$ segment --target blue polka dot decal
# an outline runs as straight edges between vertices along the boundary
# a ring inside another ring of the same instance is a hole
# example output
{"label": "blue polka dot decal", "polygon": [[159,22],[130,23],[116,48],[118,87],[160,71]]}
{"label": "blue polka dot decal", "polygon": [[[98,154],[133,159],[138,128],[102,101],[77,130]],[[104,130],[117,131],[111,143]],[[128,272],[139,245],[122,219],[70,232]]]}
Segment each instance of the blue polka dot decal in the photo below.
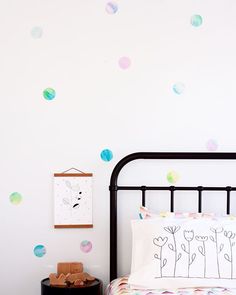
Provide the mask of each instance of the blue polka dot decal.
{"label": "blue polka dot decal", "polygon": [[113,155],[112,151],[108,149],[104,149],[101,153],[100,155],[102,160],[106,162],[108,162],[112,160],[113,156]]}
{"label": "blue polka dot decal", "polygon": [[45,246],[41,245],[37,245],[36,247],[35,245],[34,251],[34,255],[37,257],[42,257],[46,254],[46,250]]}
{"label": "blue polka dot decal", "polygon": [[180,95],[184,92],[185,88],[185,85],[183,83],[179,82],[173,85],[173,89],[174,93]]}

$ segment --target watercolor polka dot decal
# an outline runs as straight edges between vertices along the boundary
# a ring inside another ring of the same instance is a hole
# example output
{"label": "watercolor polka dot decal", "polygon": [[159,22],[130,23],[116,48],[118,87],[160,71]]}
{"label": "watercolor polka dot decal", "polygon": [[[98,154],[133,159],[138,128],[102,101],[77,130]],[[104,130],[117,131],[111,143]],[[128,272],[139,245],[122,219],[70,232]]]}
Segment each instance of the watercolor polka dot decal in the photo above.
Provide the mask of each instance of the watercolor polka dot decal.
{"label": "watercolor polka dot decal", "polygon": [[34,27],[31,31],[31,37],[35,39],[38,39],[42,37],[43,31],[41,27],[36,27],[38,26]]}
{"label": "watercolor polka dot decal", "polygon": [[211,139],[207,141],[206,146],[207,150],[210,151],[216,151],[218,149],[218,145],[216,141],[217,140]]}
{"label": "watercolor polka dot decal", "polygon": [[53,100],[55,98],[56,94],[55,90],[51,88],[47,88],[43,91],[43,95],[46,100]]}
{"label": "watercolor polka dot decal", "polygon": [[178,173],[175,171],[170,171],[169,173],[168,171],[167,178],[168,182],[171,184],[175,184],[179,179],[180,178]]}
{"label": "watercolor polka dot decal", "polygon": [[37,245],[36,247],[35,245],[34,251],[34,255],[37,257],[42,257],[46,254],[46,250],[45,246],[41,245]]}
{"label": "watercolor polka dot decal", "polygon": [[21,194],[17,192],[13,192],[10,196],[10,202],[15,205],[19,205],[22,201],[22,196]]}
{"label": "watercolor polka dot decal", "polygon": [[81,242],[80,247],[81,251],[85,253],[87,253],[91,251],[92,249],[92,243],[89,241],[87,240],[85,240]]}
{"label": "watercolor polka dot decal", "polygon": [[203,21],[202,16],[198,15],[193,15],[191,18],[191,22],[192,26],[197,27],[201,26]]}
{"label": "watercolor polka dot decal", "polygon": [[183,83],[179,82],[173,85],[173,89],[174,93],[179,95],[183,93],[185,89],[185,85]]}
{"label": "watercolor polka dot decal", "polygon": [[118,5],[114,2],[108,2],[106,6],[106,10],[108,14],[115,14],[118,10]]}
{"label": "watercolor polka dot decal", "polygon": [[108,162],[112,160],[113,156],[113,155],[112,151],[108,149],[104,149],[101,153],[100,155],[102,160]]}
{"label": "watercolor polka dot decal", "polygon": [[129,57],[124,56],[120,58],[118,62],[120,68],[124,70],[129,68],[131,64],[131,61]]}

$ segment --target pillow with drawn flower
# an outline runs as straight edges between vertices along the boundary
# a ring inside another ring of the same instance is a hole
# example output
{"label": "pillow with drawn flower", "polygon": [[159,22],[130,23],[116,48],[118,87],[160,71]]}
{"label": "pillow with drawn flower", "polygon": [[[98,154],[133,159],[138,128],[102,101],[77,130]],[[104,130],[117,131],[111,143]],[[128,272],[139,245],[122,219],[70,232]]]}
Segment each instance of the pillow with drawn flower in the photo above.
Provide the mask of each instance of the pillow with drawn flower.
{"label": "pillow with drawn flower", "polygon": [[132,287],[150,289],[197,287],[223,287],[236,288],[236,220],[233,218],[182,218],[176,218],[173,216],[168,218],[153,218],[141,220],[132,220],[132,261],[131,274],[129,278],[129,283]]}

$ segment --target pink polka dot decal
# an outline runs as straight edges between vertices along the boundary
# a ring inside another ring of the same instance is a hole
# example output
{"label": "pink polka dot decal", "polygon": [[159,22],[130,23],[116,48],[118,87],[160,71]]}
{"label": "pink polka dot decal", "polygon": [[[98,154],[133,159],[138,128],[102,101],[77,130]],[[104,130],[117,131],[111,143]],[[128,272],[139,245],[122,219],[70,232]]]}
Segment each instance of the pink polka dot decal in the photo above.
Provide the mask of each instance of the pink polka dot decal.
{"label": "pink polka dot decal", "polygon": [[81,242],[80,247],[81,251],[85,253],[87,253],[91,251],[92,249],[92,243],[89,241],[87,240],[85,240]]}
{"label": "pink polka dot decal", "polygon": [[116,3],[113,1],[109,2],[106,4],[106,12],[109,14],[114,14],[118,11],[118,7],[117,3]]}
{"label": "pink polka dot decal", "polygon": [[129,57],[124,56],[120,58],[118,62],[119,66],[120,66],[120,68],[124,70],[129,68],[131,64],[131,61]]}
{"label": "pink polka dot decal", "polygon": [[206,144],[206,147],[208,151],[216,151],[218,149],[218,145],[216,140],[212,139],[209,139]]}

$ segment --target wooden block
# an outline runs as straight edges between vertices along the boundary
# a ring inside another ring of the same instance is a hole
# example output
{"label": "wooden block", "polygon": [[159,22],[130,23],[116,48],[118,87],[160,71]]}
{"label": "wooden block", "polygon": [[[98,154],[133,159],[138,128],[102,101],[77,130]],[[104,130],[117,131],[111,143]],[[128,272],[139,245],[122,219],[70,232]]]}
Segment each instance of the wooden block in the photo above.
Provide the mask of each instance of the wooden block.
{"label": "wooden block", "polygon": [[78,279],[74,282],[75,287],[76,286],[83,286],[84,284],[84,282],[82,280]]}
{"label": "wooden block", "polygon": [[94,281],[95,279],[96,278],[90,275],[89,275],[86,277],[87,281]]}
{"label": "wooden block", "polygon": [[78,273],[82,273],[83,271],[83,264],[79,262],[73,262],[71,263],[70,264],[70,273],[73,274]]}
{"label": "wooden block", "polygon": [[66,286],[66,276],[63,274],[61,274],[58,278],[57,275],[54,273],[52,273],[49,275],[50,285],[55,286]]}
{"label": "wooden block", "polygon": [[57,271],[58,275],[62,274],[62,273],[66,275],[66,274],[71,273],[71,274],[83,272],[83,264],[79,262],[59,262],[57,265]]}
{"label": "wooden block", "polygon": [[72,284],[77,280],[86,281],[86,277],[85,273],[77,273],[75,274],[69,274],[66,278],[66,280]]}
{"label": "wooden block", "polygon": [[70,273],[70,264],[68,263],[61,262],[57,264],[57,273],[58,275],[63,274],[67,275],[65,274]]}

